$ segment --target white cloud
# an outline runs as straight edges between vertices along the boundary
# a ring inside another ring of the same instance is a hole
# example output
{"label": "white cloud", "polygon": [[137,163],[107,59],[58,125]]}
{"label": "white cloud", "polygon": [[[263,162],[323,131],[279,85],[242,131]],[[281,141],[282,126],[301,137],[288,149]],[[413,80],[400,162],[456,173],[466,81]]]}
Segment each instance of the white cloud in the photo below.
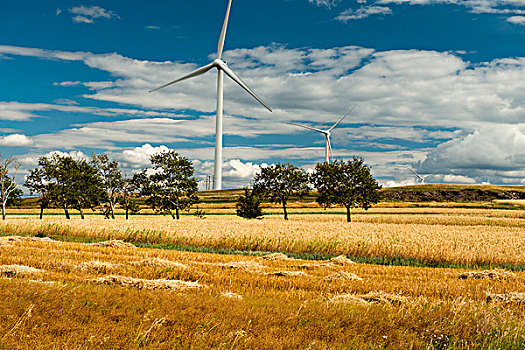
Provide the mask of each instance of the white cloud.
{"label": "white cloud", "polygon": [[16,121],[29,120],[35,118],[42,118],[42,116],[36,113],[50,111],[57,111],[71,113],[80,113],[91,114],[100,116],[113,117],[124,115],[146,117],[162,117],[181,118],[180,114],[165,112],[150,111],[138,109],[110,108],[104,108],[77,106],[75,101],[67,100],[58,100],[59,103],[68,102],[67,104],[28,103],[10,102],[0,102],[0,120],[18,120]]}
{"label": "white cloud", "polygon": [[511,23],[521,25],[525,25],[525,16],[512,16],[508,18],[507,17],[507,21]]}
{"label": "white cloud", "polygon": [[481,14],[525,14],[525,2],[522,0],[377,0],[375,4],[393,4],[424,5],[431,5],[438,4],[462,6],[468,8],[472,13]]}
{"label": "white cloud", "polygon": [[330,8],[335,6],[342,0],[308,0],[309,2],[310,3],[315,4],[315,5],[320,7],[323,6]]}
{"label": "white cloud", "polygon": [[133,149],[124,150],[120,159],[126,165],[130,167],[146,167],[151,166],[150,157],[155,154],[163,152],[168,152],[170,149],[166,146],[162,145],[154,148],[151,144],[145,144],[140,147],[137,147]]}
{"label": "white cloud", "polygon": [[30,138],[25,135],[21,134],[13,134],[9,135],[0,137],[0,145],[5,146],[29,146],[33,144],[33,142]]}
{"label": "white cloud", "polygon": [[462,138],[457,138],[440,145],[427,156],[420,166],[420,170],[428,173],[437,172],[444,174],[452,174],[470,178],[469,182],[473,179],[489,179],[490,182],[497,183],[508,181],[522,181],[525,176],[525,133],[523,132],[525,125],[492,125],[483,126],[472,133]]}
{"label": "white cloud", "polygon": [[[99,6],[86,6],[82,5],[80,6],[73,7],[69,9],[69,12],[74,15],[76,15],[72,17],[73,22],[78,23],[85,23],[89,24],[94,23],[95,20],[101,18],[107,19],[116,18],[120,18],[119,16],[111,11],[105,9]],[[60,14],[57,9],[57,15]]]}
{"label": "white cloud", "polygon": [[353,9],[348,9],[339,14],[336,19],[340,21],[345,22],[352,20],[357,20],[366,18],[371,16],[378,15],[387,15],[392,14],[392,10],[388,7],[382,6],[363,6],[355,10]]}

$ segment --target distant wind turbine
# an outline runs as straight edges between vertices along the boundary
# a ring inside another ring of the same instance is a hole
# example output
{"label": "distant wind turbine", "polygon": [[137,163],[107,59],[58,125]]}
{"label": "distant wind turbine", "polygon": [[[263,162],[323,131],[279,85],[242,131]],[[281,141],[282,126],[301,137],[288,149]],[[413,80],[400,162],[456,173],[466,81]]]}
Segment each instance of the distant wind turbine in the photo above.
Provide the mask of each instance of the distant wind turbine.
{"label": "distant wind turbine", "polygon": [[423,176],[414,171],[412,168],[408,168],[407,166],[406,170],[407,169],[413,173],[420,182],[420,184],[425,184],[425,180],[430,176],[435,175],[433,172],[433,174],[423,175]]}
{"label": "distant wind turbine", "polygon": [[236,73],[229,68],[226,62],[222,60],[222,57],[230,12],[232,0],[229,0],[226,14],[218,45],[217,58],[209,64],[198,69],[184,76],[150,91],[153,92],[184,80],[199,76],[207,72],[213,68],[216,68],[218,72],[217,87],[217,114],[216,121],[215,144],[214,175],[214,189],[218,190],[222,189],[222,167],[223,161],[222,148],[223,126],[223,72],[227,75],[245,90],[261,104],[272,113],[272,110],[246,85]]}
{"label": "distant wind turbine", "polygon": [[325,161],[328,162],[330,161],[330,156],[332,152],[331,142],[330,138],[332,130],[338,126],[356,107],[358,105],[356,105],[350,109],[345,115],[330,128],[327,130],[323,130],[316,128],[300,124],[292,123],[288,123],[288,124],[304,128],[318,132],[324,135],[325,137],[326,146],[325,153]]}

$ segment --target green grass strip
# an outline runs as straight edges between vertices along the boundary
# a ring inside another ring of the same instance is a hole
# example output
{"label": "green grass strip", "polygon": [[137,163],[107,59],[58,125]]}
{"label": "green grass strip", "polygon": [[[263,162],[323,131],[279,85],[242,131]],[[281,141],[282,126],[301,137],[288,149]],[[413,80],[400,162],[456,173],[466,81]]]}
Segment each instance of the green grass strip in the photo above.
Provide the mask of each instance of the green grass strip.
{"label": "green grass strip", "polygon": [[[385,256],[352,256],[346,255],[346,257],[355,262],[361,264],[410,267],[429,268],[475,269],[473,270],[488,269],[503,269],[511,271],[525,271],[525,265],[519,264],[504,263],[500,264],[472,264],[474,265],[442,262],[425,262],[415,258],[396,256],[391,257]],[[139,248],[156,249],[200,253],[228,255],[253,256],[263,256],[268,254],[277,253],[272,251],[263,251],[241,250],[230,248],[217,247],[213,248],[208,247],[183,245],[163,244],[143,242],[128,242]],[[297,259],[318,261],[323,260],[328,260],[336,256],[335,255],[316,253],[300,253],[278,252],[286,255],[291,258]],[[48,237],[57,241],[77,243],[95,243],[104,241],[104,239],[96,239],[80,236],[54,236],[36,235],[35,237]],[[10,234],[0,234],[0,236],[7,236]]]}

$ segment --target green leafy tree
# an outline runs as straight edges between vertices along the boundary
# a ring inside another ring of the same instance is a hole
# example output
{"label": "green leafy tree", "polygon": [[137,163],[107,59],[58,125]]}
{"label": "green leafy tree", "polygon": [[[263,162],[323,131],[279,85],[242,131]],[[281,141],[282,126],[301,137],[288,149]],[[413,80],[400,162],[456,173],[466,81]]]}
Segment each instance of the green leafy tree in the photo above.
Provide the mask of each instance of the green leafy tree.
{"label": "green leafy tree", "polygon": [[99,204],[104,196],[103,186],[99,177],[96,169],[84,159],[75,159],[69,156],[62,156],[54,153],[51,157],[44,157],[40,158],[39,163],[44,175],[44,181],[49,184],[49,197],[53,204],[63,207],[67,219],[70,219],[69,208],[77,209],[80,213],[82,219],[84,219],[84,210],[90,208],[92,209]]}
{"label": "green leafy tree", "polygon": [[311,176],[311,181],[318,192],[318,196],[316,200],[320,205],[326,208],[336,204],[342,205],[346,208],[347,214],[347,221],[351,223],[351,208],[356,207],[361,207],[366,210],[370,208],[372,204],[377,203],[380,197],[378,190],[381,188],[371,174],[370,167],[364,164],[364,160],[359,157],[355,157],[347,162],[337,160],[331,163],[317,163],[315,171]]}
{"label": "green leafy tree", "polygon": [[40,207],[40,221],[43,217],[44,209],[49,208],[52,202],[50,197],[52,190],[52,183],[48,183],[45,179],[45,174],[44,169],[40,168],[35,168],[37,169],[30,170],[30,172],[26,179],[24,186],[28,188],[31,195],[38,194],[40,198],[38,200]]}
{"label": "green leafy tree", "polygon": [[123,209],[124,207],[126,220],[130,219],[129,218],[129,214],[135,214],[140,211],[140,207],[136,201],[137,193],[140,188],[140,182],[137,181],[134,176],[130,178],[123,177],[123,185],[121,194],[118,199],[118,202]]}
{"label": "green leafy tree", "polygon": [[[147,176],[145,172],[137,176],[141,178],[142,184],[142,193],[150,196],[148,202],[154,210],[164,213],[169,213],[173,219],[180,219],[180,211],[189,209],[191,205],[199,201],[197,194],[198,188],[197,180],[193,177],[194,169],[191,161],[184,157],[179,156],[175,151],[171,150],[170,151],[157,153],[151,156],[150,160],[153,166],[154,172],[151,176]],[[149,181],[144,180],[146,175]]]}
{"label": "green leafy tree", "polygon": [[262,210],[260,206],[261,200],[256,194],[253,190],[249,190],[246,186],[244,189],[244,194],[239,197],[236,204],[236,212],[238,216],[248,219],[253,219],[258,218],[262,216]]}
{"label": "green leafy tree", "polygon": [[2,206],[2,219],[5,220],[6,218],[6,208],[20,200],[22,193],[22,191],[18,189],[15,181],[16,177],[20,164],[15,162],[14,158],[10,157],[3,157],[0,153],[0,199]]}
{"label": "green leafy tree", "polygon": [[308,180],[308,176],[304,170],[288,163],[283,164],[279,163],[278,164],[262,168],[260,173],[255,176],[254,181],[253,189],[258,196],[269,198],[272,203],[281,203],[284,213],[284,219],[288,221],[288,215],[286,206],[290,197],[302,197],[309,193]]}
{"label": "green leafy tree", "polygon": [[111,161],[107,154],[96,155],[98,154],[92,154],[91,160],[91,164],[97,171],[103,190],[103,196],[102,200],[107,203],[109,207],[107,211],[103,209],[105,215],[115,219],[115,205],[119,202],[119,198],[123,196],[124,187],[126,184],[121,172],[117,161]]}

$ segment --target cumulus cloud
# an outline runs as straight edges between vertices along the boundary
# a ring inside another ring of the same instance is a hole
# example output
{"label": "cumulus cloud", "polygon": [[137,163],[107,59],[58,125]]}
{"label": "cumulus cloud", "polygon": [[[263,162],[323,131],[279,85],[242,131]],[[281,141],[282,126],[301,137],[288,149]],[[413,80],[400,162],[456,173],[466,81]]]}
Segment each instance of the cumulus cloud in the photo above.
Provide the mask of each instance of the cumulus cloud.
{"label": "cumulus cloud", "polygon": [[336,19],[343,22],[347,22],[351,20],[358,20],[366,18],[371,16],[378,15],[387,15],[392,14],[391,8],[383,6],[375,6],[363,6],[355,10],[353,9],[348,9],[339,14]]}
{"label": "cumulus cloud", "polygon": [[0,145],[5,146],[29,146],[33,144],[33,142],[30,138],[25,135],[21,134],[13,134],[9,135],[0,137]]}
{"label": "cumulus cloud", "polygon": [[166,146],[163,145],[155,147],[150,144],[144,144],[144,145],[123,151],[121,161],[125,162],[125,165],[129,166],[142,167],[146,167],[151,165],[150,161],[150,157],[155,154],[163,152],[168,152],[170,149]]}
{"label": "cumulus cloud", "polygon": [[469,181],[487,179],[492,183],[505,182],[521,182],[525,176],[525,140],[524,125],[485,125],[472,133],[462,138],[457,138],[440,145],[427,156],[420,166],[420,171],[431,172],[438,172],[444,174],[452,174],[469,178]]}
{"label": "cumulus cloud", "polygon": [[[118,15],[111,11],[105,9],[99,6],[85,6],[83,5],[70,8],[69,11],[73,15],[72,19],[74,23],[83,23],[92,24],[96,20],[102,18],[107,19],[116,18],[120,18]],[[57,15],[61,14],[57,10]]]}

